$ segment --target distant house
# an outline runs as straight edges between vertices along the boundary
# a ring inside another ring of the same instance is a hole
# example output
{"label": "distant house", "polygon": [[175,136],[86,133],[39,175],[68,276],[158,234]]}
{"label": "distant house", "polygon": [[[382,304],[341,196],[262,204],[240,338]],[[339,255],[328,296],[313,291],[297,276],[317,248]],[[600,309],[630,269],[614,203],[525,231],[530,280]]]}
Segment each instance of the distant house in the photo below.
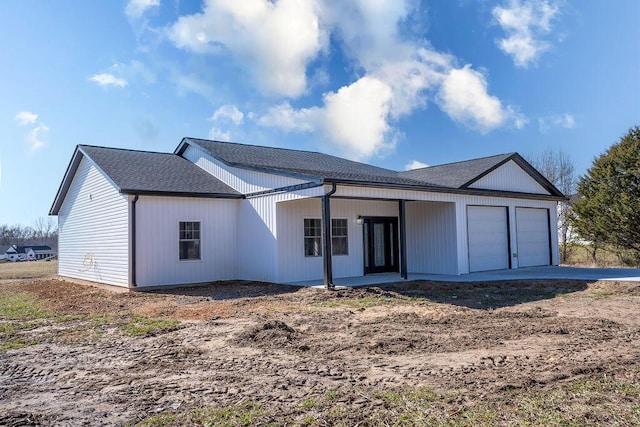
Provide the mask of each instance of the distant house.
{"label": "distant house", "polygon": [[75,150],[49,213],[59,217],[59,275],[131,288],[243,279],[285,283],[320,280],[330,287],[334,279],[392,272],[405,279],[413,274],[465,274],[478,271],[558,264],[557,204],[566,197],[516,152],[401,172],[314,152],[184,138],[173,154],[79,145]]}
{"label": "distant house", "polygon": [[49,246],[42,245],[40,246],[23,246],[13,245],[8,248],[5,253],[6,259],[13,262],[17,261],[40,260],[48,258],[55,255],[55,251]]}

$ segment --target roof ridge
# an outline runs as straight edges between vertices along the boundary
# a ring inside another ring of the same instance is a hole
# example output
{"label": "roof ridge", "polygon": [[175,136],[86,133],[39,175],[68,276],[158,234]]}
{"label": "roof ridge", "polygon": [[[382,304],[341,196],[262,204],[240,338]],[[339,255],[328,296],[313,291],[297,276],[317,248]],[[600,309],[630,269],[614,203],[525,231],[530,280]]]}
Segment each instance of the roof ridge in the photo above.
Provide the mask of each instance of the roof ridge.
{"label": "roof ridge", "polygon": [[241,143],[224,141],[212,140],[201,138],[185,137],[184,139],[190,140],[210,142],[214,143],[240,146],[247,147],[252,147],[260,149],[267,148],[265,149],[279,150],[287,152],[305,153],[326,156],[341,160],[360,164],[394,173],[398,173],[395,170],[360,161],[350,159],[332,154],[325,153],[318,151],[308,150],[304,150],[280,147],[276,147],[252,144]]}
{"label": "roof ridge", "polygon": [[185,139],[193,140],[197,140],[216,143],[233,145],[237,145],[249,147],[261,148],[265,148],[279,150],[288,151],[303,152],[308,153],[321,154],[330,156],[335,157],[339,157],[334,155],[318,152],[320,151],[305,150],[295,149],[289,148],[268,146],[262,145],[250,144],[227,141],[212,140],[201,138],[186,137]]}
{"label": "roof ridge", "polygon": [[459,161],[440,164],[425,167],[411,170],[407,171],[401,171],[398,173],[402,173],[421,170],[430,169],[443,166],[447,166],[475,161],[487,159],[504,156],[511,157],[518,152],[508,152],[510,153],[505,153],[475,158]]}
{"label": "roof ridge", "polygon": [[99,148],[99,149],[114,150],[133,152],[142,153],[156,154],[171,155],[175,155],[174,153],[170,153],[158,151],[145,150],[141,150],[126,148],[112,147],[108,147],[96,145],[84,144],[78,144],[78,147]]}

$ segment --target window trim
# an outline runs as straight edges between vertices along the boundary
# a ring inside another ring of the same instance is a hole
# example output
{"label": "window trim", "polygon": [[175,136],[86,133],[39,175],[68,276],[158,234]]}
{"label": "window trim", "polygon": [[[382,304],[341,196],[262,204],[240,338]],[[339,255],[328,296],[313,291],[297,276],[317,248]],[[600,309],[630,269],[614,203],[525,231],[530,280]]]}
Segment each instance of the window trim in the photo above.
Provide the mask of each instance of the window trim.
{"label": "window trim", "polygon": [[[188,220],[184,221],[180,220],[178,223],[178,262],[201,262],[203,258],[202,255],[202,222],[195,220]],[[190,242],[193,241],[198,241],[198,258],[181,258],[180,244],[183,242]],[[198,239],[182,239],[181,236],[182,228],[182,224],[187,224],[185,223],[198,224]]]}

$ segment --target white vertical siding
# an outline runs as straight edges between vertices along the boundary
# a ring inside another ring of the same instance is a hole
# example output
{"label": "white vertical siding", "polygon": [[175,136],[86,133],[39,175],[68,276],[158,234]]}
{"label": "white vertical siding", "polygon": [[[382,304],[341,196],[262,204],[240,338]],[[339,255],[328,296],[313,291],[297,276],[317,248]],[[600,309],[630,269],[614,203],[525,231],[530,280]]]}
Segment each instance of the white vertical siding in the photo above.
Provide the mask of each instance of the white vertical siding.
{"label": "white vertical siding", "polygon": [[243,200],[239,209],[238,232],[239,249],[238,254],[238,266],[239,278],[244,280],[277,281],[276,271],[277,265],[276,230],[276,211],[275,196],[262,197]]}
{"label": "white vertical siding", "polygon": [[[197,283],[237,279],[237,220],[240,201],[228,199],[185,198],[173,197],[149,197],[141,196],[136,204],[136,280],[138,287]],[[179,261],[179,225],[180,221],[193,221],[200,222],[201,234],[201,260]]]}
{"label": "white vertical siding", "polygon": [[454,274],[458,273],[456,238],[456,211],[454,203],[445,203],[412,201],[406,203],[407,245],[407,268],[409,273]]}
{"label": "white vertical siding", "polygon": [[549,194],[549,192],[536,182],[532,177],[513,161],[509,161],[472,184],[470,188],[497,190],[540,194]]}
{"label": "white vertical siding", "polygon": [[85,157],[81,161],[68,192],[58,214],[59,228],[59,275],[121,286],[128,286],[128,245],[129,241],[128,216],[128,198],[119,192],[100,170],[89,160]]}
{"label": "white vertical siding", "polygon": [[284,176],[266,173],[239,168],[229,166],[209,155],[199,148],[191,145],[190,144],[182,155],[186,159],[187,159],[241,193],[246,194],[271,189],[284,187],[304,183],[308,181]]}
{"label": "white vertical siding", "polygon": [[238,229],[238,269],[239,279],[248,280],[271,281],[278,281],[278,260],[282,258],[275,241],[279,238],[278,231],[290,227],[286,222],[282,222],[276,216],[276,204],[283,201],[290,200],[304,199],[323,195],[325,191],[321,186],[309,189],[288,193],[271,194],[242,200],[239,210]]}
{"label": "white vertical siding", "polygon": [[[304,218],[321,218],[321,202],[319,198],[277,203],[278,237],[277,241],[278,261],[278,281],[287,282],[322,279],[323,275],[323,264],[322,257],[304,257],[304,237],[303,222]],[[398,203],[391,201],[341,199],[331,198],[331,217],[347,219],[348,227],[348,255],[332,256],[333,274],[334,278],[359,276],[363,275],[364,269],[363,240],[363,227],[356,223],[357,216],[379,216],[398,217]]]}
{"label": "white vertical siding", "polygon": [[[339,187],[336,196],[347,197],[370,197],[390,199],[396,199],[417,200],[456,203],[456,229],[458,257],[458,274],[469,274],[469,267],[467,221],[467,205],[504,206],[509,209],[510,240],[511,248],[511,262],[512,268],[517,268],[517,251],[513,251],[517,246],[517,232],[515,224],[515,207],[545,208],[550,210],[552,231],[557,229],[557,222],[556,210],[557,202],[553,201],[516,198],[489,197],[459,194],[435,193],[407,190],[370,188],[364,187]],[[551,233],[552,257],[554,266],[558,264],[559,260],[558,242],[557,233]]]}

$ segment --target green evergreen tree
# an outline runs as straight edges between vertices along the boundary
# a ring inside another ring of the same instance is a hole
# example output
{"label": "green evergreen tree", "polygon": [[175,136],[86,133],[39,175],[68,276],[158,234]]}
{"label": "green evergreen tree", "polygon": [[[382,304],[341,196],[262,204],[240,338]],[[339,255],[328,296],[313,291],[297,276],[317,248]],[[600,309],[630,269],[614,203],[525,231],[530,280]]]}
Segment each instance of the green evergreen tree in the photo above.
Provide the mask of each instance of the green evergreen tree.
{"label": "green evergreen tree", "polygon": [[585,176],[581,177],[578,187],[579,200],[576,201],[573,208],[574,212],[573,225],[579,235],[597,245],[610,244],[620,248],[631,250],[635,255],[636,260],[640,260],[640,127],[636,126],[603,154],[595,160]]}

